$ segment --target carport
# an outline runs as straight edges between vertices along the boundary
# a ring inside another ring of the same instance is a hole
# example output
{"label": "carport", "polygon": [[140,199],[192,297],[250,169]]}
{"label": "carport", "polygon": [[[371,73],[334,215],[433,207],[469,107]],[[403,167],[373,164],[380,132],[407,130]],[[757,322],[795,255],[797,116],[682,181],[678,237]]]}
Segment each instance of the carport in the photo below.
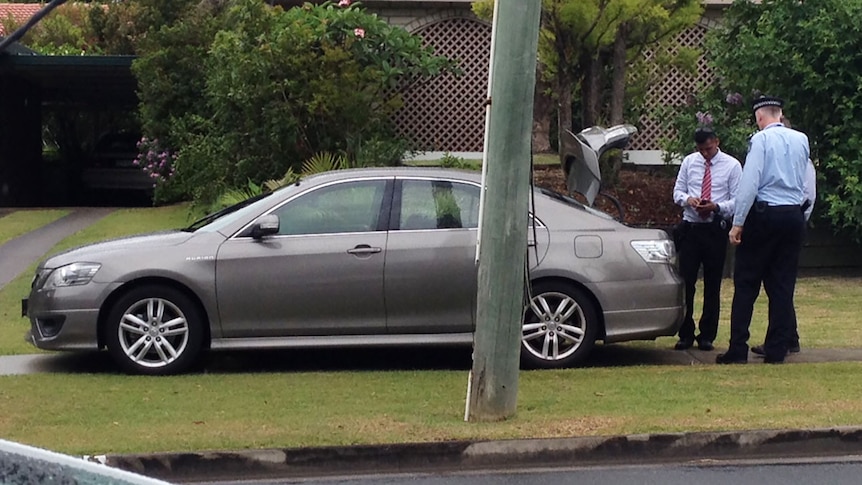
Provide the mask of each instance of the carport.
{"label": "carport", "polygon": [[134,56],[41,56],[19,44],[13,44],[0,54],[0,206],[29,206],[68,205],[73,198],[80,169],[73,160],[65,159],[59,164],[47,164],[43,156],[43,117],[52,111],[73,114],[106,111],[133,111],[137,108],[136,81],[130,70]]}

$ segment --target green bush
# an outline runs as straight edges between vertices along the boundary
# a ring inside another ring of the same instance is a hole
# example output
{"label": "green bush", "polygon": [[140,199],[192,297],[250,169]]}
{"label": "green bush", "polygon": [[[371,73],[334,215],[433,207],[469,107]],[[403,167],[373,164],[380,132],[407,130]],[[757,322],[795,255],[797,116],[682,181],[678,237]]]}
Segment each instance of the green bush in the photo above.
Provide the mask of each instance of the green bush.
{"label": "green bush", "polygon": [[715,77],[731,92],[747,93],[757,91],[785,99],[784,113],[792,120],[793,127],[807,134],[810,141],[812,158],[818,170],[818,212],[826,214],[835,228],[844,229],[858,240],[862,240],[862,155],[862,92],[859,81],[862,77],[862,40],[857,19],[862,18],[862,3],[855,0],[766,0],[755,2],[737,0],[726,12],[721,26],[707,35],[707,47]]}
{"label": "green bush", "polygon": [[329,2],[316,6],[310,4],[285,10],[254,0],[230,0],[220,4],[204,3],[187,11],[180,20],[150,33],[133,68],[139,82],[144,133],[176,147],[175,176],[156,190],[157,201],[167,189],[207,206],[226,190],[279,177],[319,152],[344,153],[353,163],[374,164],[399,162],[394,153],[407,145],[394,136],[389,115],[402,104],[396,87],[442,73],[456,71],[454,64],[422,46],[421,39],[366,12],[356,3],[344,8]]}

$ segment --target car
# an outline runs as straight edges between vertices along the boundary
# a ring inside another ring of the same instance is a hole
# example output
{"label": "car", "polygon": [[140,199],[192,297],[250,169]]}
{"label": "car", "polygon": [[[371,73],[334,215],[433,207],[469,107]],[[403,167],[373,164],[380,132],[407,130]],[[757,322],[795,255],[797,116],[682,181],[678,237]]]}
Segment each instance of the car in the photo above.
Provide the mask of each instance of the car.
{"label": "car", "polygon": [[148,477],[95,462],[15,442],[0,439],[0,485],[39,484],[56,484],[155,485],[168,485],[168,482]]}
{"label": "car", "polygon": [[[31,323],[30,338],[37,348],[49,350],[86,350],[106,348],[124,371],[143,374],[165,374],[186,371],[207,351],[231,349],[472,344],[476,320],[477,272],[475,257],[482,175],[476,172],[436,168],[392,167],[325,172],[209,215],[185,229],[97,243],[52,256],[37,267],[29,295],[21,304]],[[664,230],[630,228],[570,197],[544,189],[534,189],[529,235],[529,298],[523,321],[522,358],[526,366],[551,368],[582,363],[598,339],[608,343],[675,335],[683,314],[682,284],[676,270],[674,245]]]}
{"label": "car", "polygon": [[84,190],[95,191],[121,191],[148,194],[153,193],[154,180],[140,167],[135,162],[138,156],[138,143],[141,138],[140,133],[125,131],[107,132],[100,136],[94,147],[92,155],[87,159],[82,171],[82,182]]}

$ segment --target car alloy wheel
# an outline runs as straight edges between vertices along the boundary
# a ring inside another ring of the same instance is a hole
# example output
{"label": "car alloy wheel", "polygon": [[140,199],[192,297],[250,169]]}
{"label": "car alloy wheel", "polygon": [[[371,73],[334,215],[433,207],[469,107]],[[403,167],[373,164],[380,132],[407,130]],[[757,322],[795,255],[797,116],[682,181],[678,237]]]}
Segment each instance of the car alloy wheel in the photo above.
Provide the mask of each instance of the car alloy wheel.
{"label": "car alloy wheel", "polygon": [[593,305],[583,292],[567,284],[550,284],[540,282],[533,287],[532,296],[525,310],[522,331],[522,359],[528,364],[536,367],[551,368],[570,366],[583,360],[593,347],[598,323]]}
{"label": "car alloy wheel", "polygon": [[111,311],[107,336],[108,348],[115,360],[129,372],[144,374],[170,374],[185,370],[199,354],[202,340],[201,321],[197,307],[182,293],[171,288],[153,287],[141,287],[130,292],[118,300]]}

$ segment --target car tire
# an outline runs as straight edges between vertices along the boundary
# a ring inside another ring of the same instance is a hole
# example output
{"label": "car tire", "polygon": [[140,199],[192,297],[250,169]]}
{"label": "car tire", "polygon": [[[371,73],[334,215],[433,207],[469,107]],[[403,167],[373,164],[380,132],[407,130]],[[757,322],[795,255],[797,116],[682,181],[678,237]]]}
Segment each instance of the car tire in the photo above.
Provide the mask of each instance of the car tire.
{"label": "car tire", "polygon": [[120,297],[112,307],[108,316],[106,331],[106,343],[110,354],[122,369],[129,373],[149,375],[164,375],[180,373],[190,368],[200,356],[204,337],[204,320],[198,306],[182,292],[166,286],[142,286],[132,290]]}
{"label": "car tire", "polygon": [[540,368],[557,368],[568,367],[582,362],[588,355],[594,346],[599,324],[598,314],[592,301],[585,292],[570,284],[558,282],[539,282],[532,287],[530,302],[525,309],[523,320],[521,349],[522,363],[529,367]]}

